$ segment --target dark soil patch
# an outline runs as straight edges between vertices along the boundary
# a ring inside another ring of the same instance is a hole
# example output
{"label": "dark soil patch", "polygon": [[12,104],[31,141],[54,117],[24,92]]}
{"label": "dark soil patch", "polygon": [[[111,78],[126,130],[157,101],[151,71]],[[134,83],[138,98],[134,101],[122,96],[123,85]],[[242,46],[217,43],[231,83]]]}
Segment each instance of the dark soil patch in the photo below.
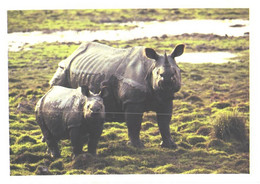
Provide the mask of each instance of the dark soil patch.
{"label": "dark soil patch", "polygon": [[200,97],[196,96],[191,96],[187,98],[187,101],[190,101],[194,103],[197,102],[202,102],[202,99]]}
{"label": "dark soil patch", "polygon": [[203,126],[201,127],[197,130],[196,134],[200,135],[207,136],[212,132],[212,127]]}
{"label": "dark soil patch", "polygon": [[35,163],[45,158],[51,159],[50,158],[50,157],[43,155],[45,156],[39,155],[34,154],[27,152],[24,153],[19,155],[15,158],[13,162],[16,163]]}
{"label": "dark soil patch", "polygon": [[94,157],[90,154],[80,154],[80,155],[76,157],[74,161],[72,163],[72,168],[75,169],[86,169],[95,161],[95,157]]}

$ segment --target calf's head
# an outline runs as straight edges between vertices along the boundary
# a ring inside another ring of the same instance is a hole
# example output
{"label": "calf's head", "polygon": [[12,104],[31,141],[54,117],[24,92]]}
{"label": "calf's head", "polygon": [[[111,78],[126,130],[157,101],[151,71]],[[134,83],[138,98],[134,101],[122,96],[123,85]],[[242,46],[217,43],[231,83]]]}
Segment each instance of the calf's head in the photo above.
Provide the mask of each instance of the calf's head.
{"label": "calf's head", "polygon": [[99,94],[95,94],[91,92],[88,88],[89,87],[82,86],[84,87],[81,87],[82,94],[86,96],[87,97],[83,106],[83,114],[85,119],[104,119],[105,117],[105,109],[103,101],[101,91]]}
{"label": "calf's head", "polygon": [[177,64],[175,60],[175,57],[177,57],[183,54],[184,48],[184,44],[179,44],[181,45],[177,45],[170,55],[165,54],[161,55],[157,54],[154,50],[150,48],[146,48],[145,51],[147,57],[156,61],[153,69],[151,73],[151,85],[154,91],[158,91],[164,93],[173,94],[181,89],[181,74],[180,69]]}

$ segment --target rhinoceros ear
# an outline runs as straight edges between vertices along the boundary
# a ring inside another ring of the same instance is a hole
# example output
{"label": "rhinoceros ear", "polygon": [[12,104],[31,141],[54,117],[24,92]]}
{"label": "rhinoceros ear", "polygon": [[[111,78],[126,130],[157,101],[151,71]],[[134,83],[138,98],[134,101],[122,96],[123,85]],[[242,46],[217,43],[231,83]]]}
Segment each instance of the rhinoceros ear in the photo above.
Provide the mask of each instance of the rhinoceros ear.
{"label": "rhinoceros ear", "polygon": [[171,55],[172,58],[177,57],[183,54],[185,46],[184,44],[179,44],[181,45],[177,45],[173,51]]}
{"label": "rhinoceros ear", "polygon": [[90,92],[88,86],[81,86],[81,91],[83,95],[89,97],[90,96]]}
{"label": "rhinoceros ear", "polygon": [[145,53],[148,58],[157,60],[159,56],[158,55],[154,50],[155,49],[149,48],[145,48]]}

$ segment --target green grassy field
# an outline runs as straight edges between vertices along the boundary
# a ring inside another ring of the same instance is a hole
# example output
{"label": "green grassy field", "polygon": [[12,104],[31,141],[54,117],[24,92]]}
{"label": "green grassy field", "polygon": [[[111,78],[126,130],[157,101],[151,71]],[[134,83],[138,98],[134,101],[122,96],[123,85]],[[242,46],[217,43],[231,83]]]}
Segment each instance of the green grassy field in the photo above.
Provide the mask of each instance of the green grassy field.
{"label": "green grassy field", "polygon": [[[36,103],[49,89],[48,83],[55,71],[59,62],[69,56],[79,45],[74,43],[46,43],[30,46],[30,50],[24,50],[8,53],[9,61],[8,65],[9,81],[9,112],[10,160],[10,175],[36,175],[43,174],[42,167],[48,168],[47,174],[55,175],[86,174],[155,174],[192,173],[249,173],[249,37],[225,37],[195,34],[197,35],[183,35],[171,37],[164,37],[148,38],[126,41],[101,42],[116,47],[126,47],[140,45],[148,46],[154,48],[159,52],[172,50],[177,43],[186,43],[186,52],[209,51],[215,51],[224,50],[233,52],[237,54],[236,60],[223,64],[198,64],[180,63],[179,66],[182,70],[182,88],[176,95],[174,102],[173,114],[170,126],[172,135],[179,148],[174,150],[158,147],[161,140],[159,129],[156,120],[155,113],[149,112],[144,114],[142,126],[141,137],[145,145],[145,149],[137,149],[127,145],[128,138],[126,124],[117,122],[105,123],[103,133],[98,146],[98,157],[93,157],[87,154],[81,155],[72,162],[71,157],[72,152],[70,142],[66,140],[60,142],[62,158],[54,160],[46,153],[47,145],[41,142],[41,131],[35,119],[34,108]],[[70,11],[77,14],[83,14],[84,10],[78,12]],[[31,13],[38,14],[43,11],[31,11]],[[218,17],[216,13],[212,13],[212,17]],[[236,9],[232,12],[246,11]],[[111,21],[114,14],[108,11],[111,15]],[[27,15],[27,10],[22,12]],[[83,151],[87,150],[86,144]]]}
{"label": "green grassy field", "polygon": [[40,30],[48,32],[59,30],[82,30],[89,29],[87,30],[116,29],[130,29],[135,27],[133,26],[122,26],[118,24],[118,22],[139,21],[152,21],[156,20],[158,21],[186,19],[237,19],[235,18],[244,19],[249,19],[249,9],[219,9],[211,8],[209,9],[108,9],[104,10],[100,9],[88,10],[40,10],[36,11],[32,10],[21,11],[17,10],[12,11],[8,11],[8,33],[20,31],[24,32],[27,31],[33,31]]}

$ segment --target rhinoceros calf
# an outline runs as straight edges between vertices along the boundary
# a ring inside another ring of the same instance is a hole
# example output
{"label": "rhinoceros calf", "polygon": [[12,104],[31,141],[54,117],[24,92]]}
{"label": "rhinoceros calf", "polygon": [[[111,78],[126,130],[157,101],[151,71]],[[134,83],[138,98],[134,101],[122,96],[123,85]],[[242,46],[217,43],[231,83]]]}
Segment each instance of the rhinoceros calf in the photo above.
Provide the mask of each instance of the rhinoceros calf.
{"label": "rhinoceros calf", "polygon": [[39,100],[36,106],[36,119],[43,133],[44,139],[47,143],[48,149],[53,157],[60,157],[60,152],[58,146],[58,141],[62,139],[66,139],[70,138],[73,150],[73,158],[82,152],[83,142],[81,141],[83,136],[88,135],[88,152],[94,155],[96,154],[97,145],[103,129],[104,117],[104,113],[105,109],[103,104],[103,100],[99,94],[94,94],[86,87],[80,87],[76,89],[72,89],[59,86],[54,86]]}
{"label": "rhinoceros calf", "polygon": [[128,132],[130,144],[136,147],[144,147],[140,139],[140,132],[143,113],[149,111],[155,111],[157,114],[157,120],[162,139],[161,147],[176,148],[176,145],[171,137],[169,124],[171,120],[174,94],[180,90],[181,86],[181,71],[174,59],[184,53],[184,44],[177,45],[170,54],[159,54],[153,49],[140,46],[128,48],[114,48],[101,44],[93,42],[84,43],[66,59],[60,62],[57,70],[50,82],[51,86],[55,85],[73,88],[80,86],[89,86],[94,91],[98,91],[103,88],[106,91],[107,95],[103,97],[106,110],[106,121],[111,122],[117,121],[122,122],[127,121]]}

